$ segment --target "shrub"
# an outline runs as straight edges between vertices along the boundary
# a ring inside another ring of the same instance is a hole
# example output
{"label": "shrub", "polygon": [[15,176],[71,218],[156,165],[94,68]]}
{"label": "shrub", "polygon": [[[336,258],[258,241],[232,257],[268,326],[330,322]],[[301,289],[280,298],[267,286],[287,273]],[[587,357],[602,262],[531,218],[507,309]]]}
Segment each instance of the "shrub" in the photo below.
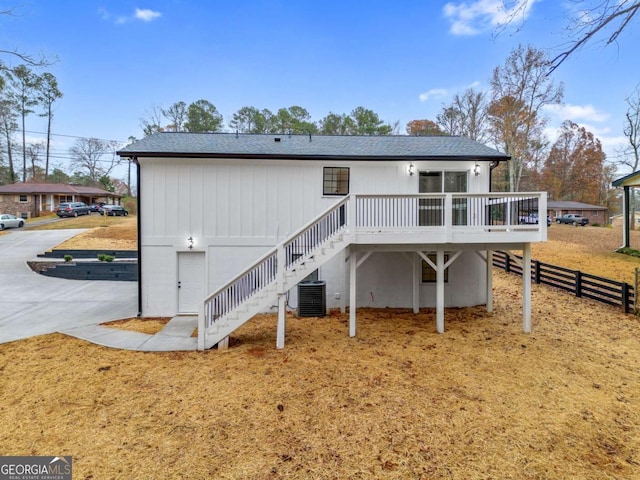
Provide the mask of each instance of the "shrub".
{"label": "shrub", "polygon": [[126,197],[122,199],[121,203],[124,208],[128,211],[130,215],[136,215],[137,213],[137,198],[133,197]]}
{"label": "shrub", "polygon": [[640,251],[635,249],[624,247],[617,249],[616,252],[619,253],[635,257],[640,257]]}
{"label": "shrub", "polygon": [[111,262],[114,260],[114,256],[109,255],[102,253],[101,253],[97,255],[98,260],[101,261]]}
{"label": "shrub", "polygon": [[73,256],[69,254],[65,254],[67,255],[63,255],[65,256],[63,257],[65,262],[71,262],[73,260]]}

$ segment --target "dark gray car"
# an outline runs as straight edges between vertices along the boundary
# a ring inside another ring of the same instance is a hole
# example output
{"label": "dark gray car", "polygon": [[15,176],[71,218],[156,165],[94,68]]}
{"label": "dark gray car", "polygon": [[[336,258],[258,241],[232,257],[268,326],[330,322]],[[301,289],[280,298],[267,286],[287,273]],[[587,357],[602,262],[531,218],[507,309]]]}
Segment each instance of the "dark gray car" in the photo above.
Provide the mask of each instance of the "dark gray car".
{"label": "dark gray car", "polygon": [[60,217],[76,217],[80,215],[90,215],[90,207],[82,202],[65,202],[58,205],[55,212]]}

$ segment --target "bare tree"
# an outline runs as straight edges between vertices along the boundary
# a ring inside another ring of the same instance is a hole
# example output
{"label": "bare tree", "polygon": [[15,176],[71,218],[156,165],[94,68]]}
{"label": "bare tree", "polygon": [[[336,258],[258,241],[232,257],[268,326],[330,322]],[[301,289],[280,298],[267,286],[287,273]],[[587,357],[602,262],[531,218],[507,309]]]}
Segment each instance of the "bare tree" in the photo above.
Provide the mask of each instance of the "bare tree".
{"label": "bare tree", "polygon": [[43,171],[37,164],[41,159],[42,152],[45,150],[45,145],[41,142],[36,143],[31,143],[27,145],[27,156],[30,162],[31,175],[30,175],[31,181],[40,181],[38,170]]}
{"label": "bare tree", "polygon": [[629,167],[632,172],[636,172],[640,164],[640,85],[637,85],[633,94],[627,97],[626,102],[628,106],[625,116],[624,134],[627,138],[629,144],[624,151],[620,164]]}
{"label": "bare tree", "polygon": [[159,105],[153,105],[150,109],[145,112],[145,116],[140,119],[140,127],[142,128],[144,136],[146,137],[158,132],[164,131],[166,129],[163,126],[164,115],[163,110]]}
{"label": "bare tree", "polygon": [[115,153],[118,146],[118,142],[102,140],[94,138],[79,138],[71,148],[70,153],[72,157],[72,164],[77,167],[93,182],[98,184],[101,177],[108,176],[120,162],[119,158]]}
{"label": "bare tree", "polygon": [[495,144],[511,157],[508,167],[508,179],[509,191],[518,191],[521,177],[530,159],[535,156],[531,151],[544,143],[541,139],[546,122],[542,110],[544,106],[561,102],[563,95],[563,85],[555,86],[547,73],[549,64],[542,51],[530,46],[526,47],[520,45],[509,55],[503,67],[499,66],[494,69],[491,82],[492,90],[492,99],[488,110],[490,129]]}
{"label": "bare tree", "polygon": [[450,105],[444,107],[440,114],[436,117],[437,122],[444,131],[451,135],[460,135],[484,143],[488,140],[487,121],[487,107],[486,94],[482,92],[477,91],[472,88],[467,88],[462,95],[456,94],[453,99]]}
{"label": "bare tree", "polygon": [[[569,34],[573,38],[565,49],[549,62],[549,74],[557,68],[575,52],[590,42],[594,41],[600,34],[604,34],[604,42],[606,46],[617,42],[621,34],[629,25],[640,9],[640,0],[572,0],[579,15],[570,20],[566,28]],[[517,22],[536,0],[505,0],[503,4],[506,11],[511,13],[504,25]]]}
{"label": "bare tree", "polygon": [[[55,62],[50,60],[49,60],[43,55],[36,56],[22,52],[16,48],[10,49],[2,48],[0,51],[0,56],[16,57],[25,65],[32,67],[44,67]],[[0,16],[16,16],[16,11],[17,7],[13,7],[5,10],[0,10]],[[4,62],[0,59],[0,69],[6,69]]]}
{"label": "bare tree", "polygon": [[187,112],[187,106],[185,102],[181,101],[175,103],[165,110],[163,108],[161,111],[163,116],[167,118],[171,123],[167,126],[167,130],[178,132],[184,131],[184,125],[186,120]]}

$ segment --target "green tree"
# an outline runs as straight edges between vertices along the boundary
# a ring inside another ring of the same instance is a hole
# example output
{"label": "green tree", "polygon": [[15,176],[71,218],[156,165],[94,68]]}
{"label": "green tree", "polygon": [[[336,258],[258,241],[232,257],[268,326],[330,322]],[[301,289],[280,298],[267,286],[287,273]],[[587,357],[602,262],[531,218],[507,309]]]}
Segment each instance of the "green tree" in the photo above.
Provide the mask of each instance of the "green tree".
{"label": "green tree", "polygon": [[273,121],[274,115],[270,110],[266,109],[260,110],[255,107],[249,106],[245,106],[240,109],[234,114],[230,123],[231,128],[241,133],[270,133],[273,129]]}
{"label": "green tree", "polygon": [[391,133],[393,129],[392,126],[384,123],[374,111],[359,106],[352,111],[350,115],[354,123],[354,135],[387,135]]}
{"label": "green tree", "polygon": [[53,104],[58,100],[64,96],[59,89],[56,77],[50,73],[46,72],[41,77],[37,87],[38,94],[37,99],[45,112],[39,115],[47,118],[47,126],[46,147],[45,162],[44,181],[47,182],[48,178],[50,159],[50,149],[51,129],[53,117]]}
{"label": "green tree", "polygon": [[214,105],[208,101],[202,99],[190,104],[187,110],[187,120],[184,125],[185,129],[190,132],[200,133],[209,132],[216,132],[221,130],[223,125],[223,118]]}
{"label": "green tree", "polygon": [[8,179],[11,184],[16,183],[17,179],[13,157],[13,134],[18,130],[17,115],[13,108],[13,104],[10,100],[4,99],[0,101],[0,130],[5,143],[5,147],[8,163]]}
{"label": "green tree", "polygon": [[69,175],[59,168],[54,167],[49,177],[49,182],[57,184],[66,184],[70,183],[70,179]]}
{"label": "green tree", "polygon": [[115,187],[113,183],[111,178],[107,175],[102,175],[98,180],[99,183],[101,188],[105,190],[110,192],[114,192],[115,191]]}
{"label": "green tree", "polygon": [[352,135],[355,129],[355,123],[351,117],[345,114],[341,115],[330,112],[329,114],[319,121],[319,132],[326,135]]}
{"label": "green tree", "polygon": [[32,109],[38,102],[36,94],[40,79],[25,65],[19,65],[11,70],[10,81],[13,87],[12,98],[19,114],[21,118],[22,134],[22,142],[23,164],[22,181],[26,181],[27,167],[26,120],[26,118],[29,114],[34,113]]}
{"label": "green tree", "polygon": [[272,120],[272,133],[278,133],[285,134],[289,133],[294,134],[298,134],[317,133],[317,127],[314,123],[310,121],[311,117],[308,111],[302,107],[298,106],[290,106],[292,107],[279,109]]}

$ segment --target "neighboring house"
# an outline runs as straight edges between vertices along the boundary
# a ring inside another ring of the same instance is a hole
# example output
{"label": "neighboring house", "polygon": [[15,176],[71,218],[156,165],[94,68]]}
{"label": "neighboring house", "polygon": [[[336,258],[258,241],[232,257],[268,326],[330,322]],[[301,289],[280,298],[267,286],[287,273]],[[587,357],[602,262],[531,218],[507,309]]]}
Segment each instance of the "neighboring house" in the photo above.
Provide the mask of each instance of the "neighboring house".
{"label": "neighboring house", "polygon": [[356,307],[436,308],[436,328],[444,332],[444,308],[484,305],[491,311],[491,252],[498,249],[523,251],[523,329],[530,332],[530,242],[546,241],[546,225],[518,225],[519,215],[546,210],[546,193],[489,193],[491,169],[509,156],[463,137],[433,136],[331,136],[168,133],[151,135],[117,152],[138,165],[140,267],[139,306],[141,316],[170,316],[196,313],[199,317],[199,348],[208,348],[220,342],[223,347],[230,333],[258,312],[278,307],[277,347],[284,347],[285,309],[298,307],[296,285],[310,275],[325,283],[326,308],[350,309],[349,335],[356,334]]}
{"label": "neighboring house", "polygon": [[6,185],[0,185],[0,211],[4,213],[11,213],[23,218],[36,217],[53,212],[58,204],[64,202],[83,202],[89,205],[100,201],[107,203],[118,203],[122,196],[99,188],[76,185],[40,183],[17,183]]}
{"label": "neighboring house", "polygon": [[589,219],[589,224],[609,225],[609,211],[607,207],[592,205],[579,202],[569,201],[557,201],[547,200],[547,212],[554,222],[556,218],[566,214],[577,214]]}

